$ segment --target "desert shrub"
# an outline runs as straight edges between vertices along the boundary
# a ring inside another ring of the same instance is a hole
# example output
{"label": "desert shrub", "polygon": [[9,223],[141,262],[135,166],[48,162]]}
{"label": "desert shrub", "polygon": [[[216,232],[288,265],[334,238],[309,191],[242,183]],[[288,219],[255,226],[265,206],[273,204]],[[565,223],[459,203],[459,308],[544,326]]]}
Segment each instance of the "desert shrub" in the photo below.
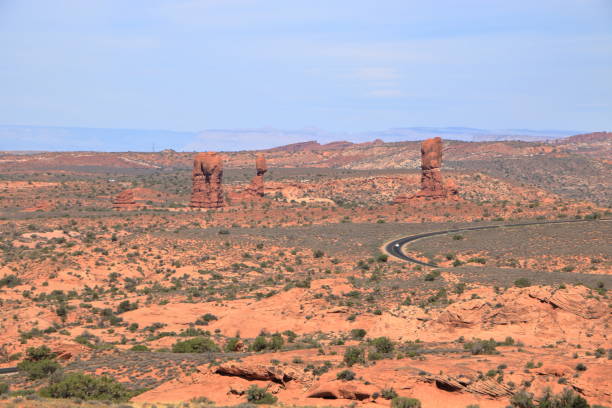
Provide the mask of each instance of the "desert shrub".
{"label": "desert shrub", "polygon": [[433,271],[425,275],[424,280],[427,281],[433,281],[440,276],[440,271],[436,270]]}
{"label": "desert shrub", "polygon": [[391,402],[391,408],[421,408],[421,403],[418,399],[405,397],[398,397],[400,396],[393,398]]}
{"label": "desert shrub", "polygon": [[256,351],[261,351],[266,349],[268,344],[266,339],[265,337],[260,335],[261,336],[256,337],[254,341],[251,346],[252,350]]}
{"label": "desert shrub", "polygon": [[225,345],[224,349],[228,352],[233,352],[238,351],[238,349],[241,343],[239,338],[234,337],[229,339],[228,340]]}
{"label": "desert shrub", "polygon": [[324,256],[324,252],[320,250],[317,250],[313,251],[313,257],[316,258],[320,258]]}
{"label": "desert shrub", "polygon": [[0,288],[5,287],[12,288],[14,287],[22,284],[22,281],[15,275],[13,274],[9,274],[11,275],[6,275],[2,278],[0,280]]}
{"label": "desert shrub", "polygon": [[350,381],[354,379],[355,377],[355,373],[352,371],[347,369],[342,371],[337,374],[337,379],[343,380],[346,381]]}
{"label": "desert shrub", "polygon": [[531,282],[526,278],[518,278],[514,283],[514,284],[516,287],[523,288],[531,286]]}
{"label": "desert shrub", "polygon": [[8,393],[9,391],[9,385],[7,383],[1,382],[0,383],[0,395],[3,395]]}
{"label": "desert shrub", "polygon": [[523,389],[515,393],[511,398],[510,403],[513,408],[535,408],[533,400],[533,395],[525,390]]}
{"label": "desert shrub", "polygon": [[133,394],[123,386],[124,385],[109,377],[101,376],[102,377],[87,375],[80,373],[70,373],[58,382],[41,389],[40,394],[45,397],[58,398],[79,398],[85,400],[127,401]]}
{"label": "desert shrub", "polygon": [[350,333],[351,337],[352,338],[356,340],[360,340],[364,338],[367,333],[365,329],[352,329]]}
{"label": "desert shrub", "polygon": [[197,319],[195,322],[196,325],[208,325],[211,321],[218,320],[217,316],[214,316],[216,315],[210,313],[206,313],[206,314]]}
{"label": "desert shrub", "polygon": [[365,363],[365,354],[363,349],[359,347],[351,346],[346,349],[344,355],[344,361],[346,365],[350,367],[358,363]]}
{"label": "desert shrub", "polygon": [[172,346],[172,351],[176,353],[196,353],[211,352],[215,352],[219,351],[219,347],[209,338],[205,337],[196,337],[191,339],[183,341],[179,341]]}
{"label": "desert shrub", "polygon": [[38,347],[31,347],[27,349],[27,355],[26,359],[19,363],[17,366],[19,370],[27,374],[31,380],[44,378],[57,371],[61,366],[55,360],[55,354],[45,345]]}
{"label": "desert shrub", "polygon": [[263,334],[255,338],[254,342],[252,343],[251,348],[254,351],[272,350],[276,351],[282,349],[284,343],[284,339],[280,333],[276,333],[271,336],[269,342]]}
{"label": "desert shrub", "polygon": [[587,367],[582,363],[578,363],[575,368],[578,371],[586,371],[587,369]]}
{"label": "desert shrub", "polygon": [[490,355],[500,353],[496,350],[496,346],[500,344],[492,339],[488,340],[474,339],[473,341],[464,343],[464,349],[470,351],[474,355],[486,354]]}
{"label": "desert shrub", "polygon": [[375,348],[377,352],[385,354],[391,353],[394,349],[394,343],[387,337],[380,337],[373,340],[372,339],[372,343]]}
{"label": "desert shrub", "polygon": [[552,393],[551,389],[547,388],[544,392],[544,395],[539,399],[538,408],[589,408],[589,405],[583,397],[573,391],[572,389],[568,388],[556,395]]}
{"label": "desert shrub", "polygon": [[140,345],[135,345],[132,347],[131,348],[132,351],[141,352],[147,352],[151,350],[145,345],[139,344]]}
{"label": "desert shrub", "polygon": [[381,394],[382,398],[389,400],[390,400],[399,396],[398,395],[396,391],[391,387],[389,388],[385,388],[381,390]]}
{"label": "desert shrub", "polygon": [[136,302],[132,303],[131,304],[129,300],[124,300],[118,305],[117,309],[117,313],[120,314],[129,311],[134,310],[138,308],[138,304]]}
{"label": "desert shrub", "polygon": [[46,359],[37,361],[33,361],[25,360],[18,364],[19,369],[27,374],[29,379],[39,379],[44,378],[57,371],[61,366],[54,360]]}
{"label": "desert shrub", "polygon": [[283,347],[284,343],[284,341],[282,337],[279,333],[276,333],[272,335],[272,336],[269,343],[268,344],[268,348],[272,350],[279,350]]}
{"label": "desert shrub", "polygon": [[277,397],[274,396],[270,393],[264,388],[261,388],[253,384],[247,391],[247,401],[256,404],[273,404],[277,401]]}
{"label": "desert shrub", "polygon": [[381,254],[377,256],[377,261],[380,262],[387,262],[388,258],[388,255],[384,254]]}

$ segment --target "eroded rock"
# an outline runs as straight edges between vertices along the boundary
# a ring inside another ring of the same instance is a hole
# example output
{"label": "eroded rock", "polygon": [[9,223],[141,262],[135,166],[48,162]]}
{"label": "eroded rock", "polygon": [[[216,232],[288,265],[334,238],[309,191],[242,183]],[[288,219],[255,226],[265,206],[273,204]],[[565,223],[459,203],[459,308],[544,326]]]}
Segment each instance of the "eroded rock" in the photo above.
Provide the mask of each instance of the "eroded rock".
{"label": "eroded rock", "polygon": [[190,207],[195,208],[220,208],[224,206],[224,200],[222,184],[223,168],[223,162],[221,156],[214,152],[207,152],[205,153],[199,153],[195,156],[192,177],[192,193]]}
{"label": "eroded rock", "polygon": [[441,172],[442,158],[442,138],[436,137],[422,141],[421,148],[421,187],[419,192],[415,195],[401,195],[395,198],[394,203],[404,203],[416,199],[444,199],[449,198],[454,199],[458,199],[458,190],[453,182],[445,183]]}

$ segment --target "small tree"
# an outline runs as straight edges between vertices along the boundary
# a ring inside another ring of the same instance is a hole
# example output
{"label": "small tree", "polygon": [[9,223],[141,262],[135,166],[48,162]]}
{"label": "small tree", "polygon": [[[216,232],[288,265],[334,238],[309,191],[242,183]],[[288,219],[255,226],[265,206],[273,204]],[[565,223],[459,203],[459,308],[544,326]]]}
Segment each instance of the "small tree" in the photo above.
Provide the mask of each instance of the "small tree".
{"label": "small tree", "polygon": [[61,367],[55,360],[56,355],[48,347],[44,345],[40,347],[31,347],[27,349],[27,358],[18,364],[18,369],[26,373],[31,380],[44,378],[57,371]]}
{"label": "small tree", "polygon": [[58,382],[41,389],[40,394],[45,397],[58,398],[79,398],[85,400],[127,401],[133,395],[123,385],[112,378],[104,376],[99,377],[87,375],[80,373],[70,373]]}

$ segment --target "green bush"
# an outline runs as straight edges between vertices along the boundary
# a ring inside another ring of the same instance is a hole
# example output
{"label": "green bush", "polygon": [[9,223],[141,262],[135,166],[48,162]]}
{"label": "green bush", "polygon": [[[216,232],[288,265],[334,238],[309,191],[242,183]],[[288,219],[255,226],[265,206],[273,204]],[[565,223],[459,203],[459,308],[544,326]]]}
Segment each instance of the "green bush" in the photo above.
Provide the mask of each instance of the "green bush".
{"label": "green bush", "polygon": [[7,394],[9,391],[9,385],[7,383],[1,382],[0,383],[0,395]]}
{"label": "green bush", "polygon": [[273,404],[277,401],[277,397],[274,396],[265,389],[266,388],[261,388],[253,384],[247,391],[247,401],[256,404]]}
{"label": "green bush", "polygon": [[375,348],[377,352],[385,354],[391,353],[394,349],[394,343],[387,337],[380,337],[373,340],[372,339],[372,343]]}
{"label": "green bush", "polygon": [[194,353],[215,352],[220,351],[219,347],[209,338],[205,337],[196,337],[191,339],[183,341],[179,341],[172,346],[172,351],[176,353]]}
{"label": "green bush", "polygon": [[526,278],[518,278],[514,283],[514,284],[516,287],[523,288],[531,286],[531,282]]}
{"label": "green bush", "polygon": [[488,340],[475,339],[470,342],[466,342],[464,345],[464,349],[468,350],[474,355],[486,354],[487,355],[497,354],[500,353],[496,350],[496,346],[501,344],[492,339]]}
{"label": "green bush", "polygon": [[527,392],[526,390],[522,389],[514,394],[510,399],[510,403],[513,408],[535,408],[533,401],[533,395]]}
{"label": "green bush", "polygon": [[391,408],[421,408],[421,403],[418,399],[405,397],[396,397],[392,399],[391,404]]}
{"label": "green bush", "polygon": [[56,355],[48,347],[44,345],[40,347],[31,347],[27,349],[27,355],[26,359],[19,363],[17,366],[19,370],[25,372],[28,376],[28,378],[32,380],[44,378],[57,371],[61,366],[55,360]]}
{"label": "green bush", "polygon": [[135,345],[130,349],[131,351],[142,352],[149,352],[150,350],[146,345],[138,344],[140,345]]}
{"label": "green bush", "polygon": [[337,374],[337,379],[338,379],[346,381],[352,381],[355,377],[355,373],[352,371],[347,369],[342,371]]}
{"label": "green bush", "polygon": [[350,333],[351,338],[355,339],[356,340],[360,340],[364,338],[367,333],[366,330],[362,329],[352,329]]}
{"label": "green bush", "polygon": [[216,315],[210,313],[206,313],[206,314],[197,319],[195,323],[197,325],[208,325],[210,321],[218,320],[217,316],[214,316]]}
{"label": "green bush", "polygon": [[276,333],[274,334],[273,334],[268,344],[268,348],[272,350],[281,350],[284,344],[284,341],[280,333]]}
{"label": "green bush", "polygon": [[554,395],[549,387],[544,391],[544,395],[539,400],[538,408],[589,408],[589,405],[585,399],[571,389],[567,388],[559,394]]}
{"label": "green bush", "polygon": [[133,394],[123,386],[124,385],[109,377],[103,376],[100,377],[87,375],[80,373],[70,373],[58,382],[50,385],[40,390],[41,396],[53,398],[79,398],[85,400],[127,401]]}
{"label": "green bush", "polygon": [[365,363],[365,354],[363,349],[359,347],[352,346],[345,349],[344,360],[345,364],[350,367],[357,363],[361,363],[361,364]]}
{"label": "green bush", "polygon": [[272,350],[276,351],[282,349],[284,344],[284,340],[280,333],[274,333],[268,342],[267,338],[263,335],[257,336],[251,346],[251,349],[256,352],[266,350]]}
{"label": "green bush", "polygon": [[5,287],[12,288],[22,284],[22,281],[16,275],[12,274],[8,275],[6,275],[2,278],[0,280],[0,288]]}
{"label": "green bush", "polygon": [[378,254],[377,261],[380,262],[387,262],[388,260],[388,255],[384,254],[380,254],[379,256]]}
{"label": "green bush", "polygon": [[389,388],[385,388],[381,390],[381,394],[382,398],[389,400],[390,400],[399,396],[398,395],[396,391],[391,387]]}
{"label": "green bush", "polygon": [[128,311],[135,310],[139,307],[137,302],[132,303],[131,304],[129,300],[124,300],[118,305],[117,310],[117,314],[119,314],[124,313]]}
{"label": "green bush", "polygon": [[224,347],[225,351],[230,352],[234,352],[238,351],[238,348],[241,343],[239,338],[234,337],[229,339],[228,340]]}
{"label": "green bush", "polygon": [[260,335],[261,336],[256,337],[254,341],[251,346],[252,350],[258,352],[266,349],[268,345],[266,338],[264,336]]}

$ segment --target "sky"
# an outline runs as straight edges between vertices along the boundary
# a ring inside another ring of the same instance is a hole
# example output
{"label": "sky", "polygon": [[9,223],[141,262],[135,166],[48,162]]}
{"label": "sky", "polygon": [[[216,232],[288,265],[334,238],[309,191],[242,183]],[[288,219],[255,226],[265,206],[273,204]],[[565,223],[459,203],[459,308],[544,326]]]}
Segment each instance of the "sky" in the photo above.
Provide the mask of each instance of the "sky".
{"label": "sky", "polygon": [[410,126],[466,126],[494,129],[522,128],[547,129],[612,130],[612,0],[226,0],[0,0],[0,125],[55,126],[130,129],[163,129],[192,132],[207,129],[321,129],[332,132],[354,132]]}

